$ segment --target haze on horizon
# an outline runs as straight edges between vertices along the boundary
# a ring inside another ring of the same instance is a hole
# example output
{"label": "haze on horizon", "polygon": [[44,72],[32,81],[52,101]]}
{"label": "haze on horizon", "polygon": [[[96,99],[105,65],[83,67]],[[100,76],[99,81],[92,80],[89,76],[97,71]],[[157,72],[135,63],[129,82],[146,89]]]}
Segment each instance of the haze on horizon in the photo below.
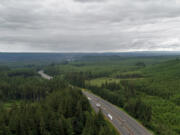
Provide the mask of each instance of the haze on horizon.
{"label": "haze on horizon", "polygon": [[0,0],[0,52],[113,52],[136,51],[180,51],[180,0],[103,0]]}

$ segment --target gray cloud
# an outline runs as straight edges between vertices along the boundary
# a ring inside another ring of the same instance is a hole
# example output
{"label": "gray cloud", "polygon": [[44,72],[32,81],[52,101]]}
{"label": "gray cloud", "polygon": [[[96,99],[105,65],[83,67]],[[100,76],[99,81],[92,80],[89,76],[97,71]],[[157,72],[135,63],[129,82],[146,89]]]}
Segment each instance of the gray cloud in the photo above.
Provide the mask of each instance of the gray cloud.
{"label": "gray cloud", "polygon": [[105,2],[107,0],[73,0],[75,1],[84,3],[95,2]]}
{"label": "gray cloud", "polygon": [[1,0],[0,7],[0,51],[66,51],[70,52],[89,51],[95,51],[99,52],[108,51],[136,51],[141,50],[180,50],[180,2],[176,0],[133,0],[135,1],[127,0],[90,0],[42,0],[20,0],[16,1],[12,0]]}

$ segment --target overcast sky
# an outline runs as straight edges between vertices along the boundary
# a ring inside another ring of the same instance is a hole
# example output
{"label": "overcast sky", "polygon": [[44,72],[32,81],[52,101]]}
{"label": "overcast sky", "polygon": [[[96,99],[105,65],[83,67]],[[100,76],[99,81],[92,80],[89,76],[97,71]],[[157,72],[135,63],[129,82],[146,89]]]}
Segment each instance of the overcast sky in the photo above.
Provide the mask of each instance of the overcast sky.
{"label": "overcast sky", "polygon": [[133,51],[180,51],[180,0],[0,0],[0,52],[96,52],[110,52]]}

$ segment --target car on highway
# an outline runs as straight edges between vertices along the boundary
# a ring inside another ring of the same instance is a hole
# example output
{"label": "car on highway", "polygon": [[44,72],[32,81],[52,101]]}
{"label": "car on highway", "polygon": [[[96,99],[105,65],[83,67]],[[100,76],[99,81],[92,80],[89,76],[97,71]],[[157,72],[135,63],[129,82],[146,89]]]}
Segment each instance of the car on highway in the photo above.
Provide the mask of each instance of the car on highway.
{"label": "car on highway", "polygon": [[113,119],[112,115],[108,114],[108,118],[111,120],[113,120]]}
{"label": "car on highway", "polygon": [[96,105],[99,109],[101,106],[101,104],[97,103]]}
{"label": "car on highway", "polygon": [[88,99],[89,100],[91,101],[92,100],[89,96]]}

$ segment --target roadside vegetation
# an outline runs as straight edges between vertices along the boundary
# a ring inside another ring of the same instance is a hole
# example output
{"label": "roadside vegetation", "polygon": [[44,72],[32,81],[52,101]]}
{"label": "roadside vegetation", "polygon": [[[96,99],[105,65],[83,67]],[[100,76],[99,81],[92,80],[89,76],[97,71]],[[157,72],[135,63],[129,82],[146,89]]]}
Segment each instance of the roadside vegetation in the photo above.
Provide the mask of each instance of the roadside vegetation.
{"label": "roadside vegetation", "polygon": [[114,104],[124,109],[125,111],[138,120],[145,126],[149,129],[153,131],[157,135],[180,135],[180,69],[180,60],[175,57],[166,58],[162,57],[148,57],[144,58],[140,57],[134,58],[123,58],[118,56],[108,57],[87,57],[80,60],[57,65],[51,65],[45,68],[45,71],[50,74],[56,76],[61,76],[71,84],[80,87],[85,88],[89,90]]}

